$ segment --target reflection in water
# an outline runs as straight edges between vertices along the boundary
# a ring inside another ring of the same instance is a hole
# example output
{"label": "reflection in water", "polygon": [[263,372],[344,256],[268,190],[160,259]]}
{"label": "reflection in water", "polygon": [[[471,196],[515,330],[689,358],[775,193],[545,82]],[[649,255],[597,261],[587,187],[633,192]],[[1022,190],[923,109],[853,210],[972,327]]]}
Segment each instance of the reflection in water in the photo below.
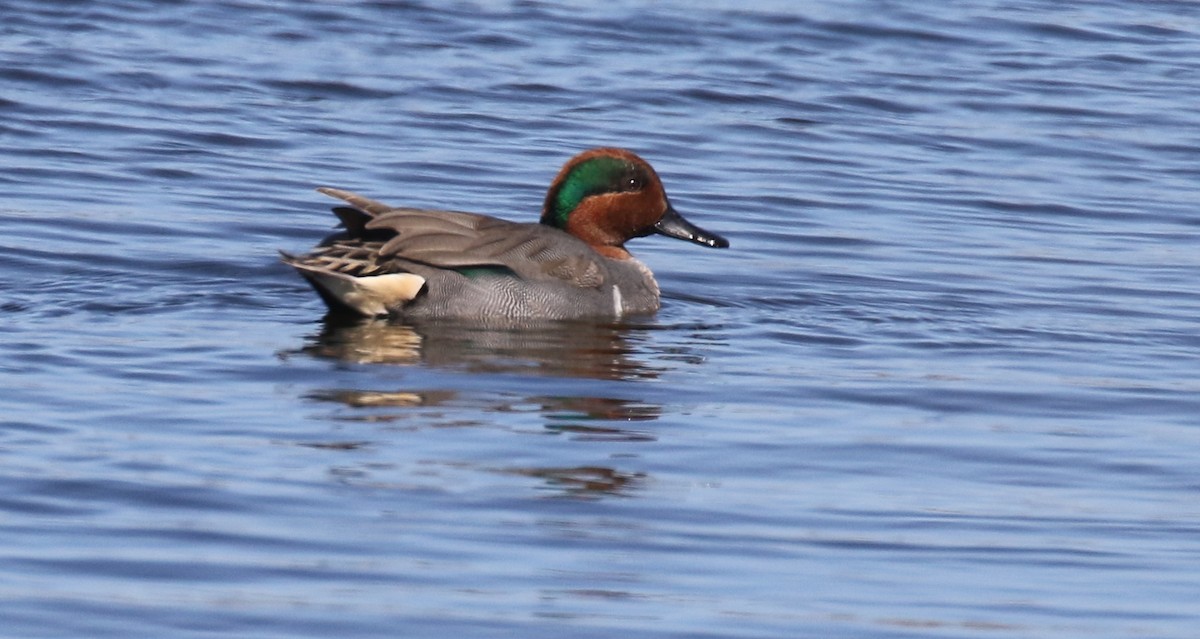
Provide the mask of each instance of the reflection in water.
{"label": "reflection in water", "polygon": [[645,479],[645,474],[637,472],[629,473],[607,467],[593,466],[566,468],[525,468],[507,469],[507,473],[538,478],[545,480],[545,487],[554,490],[560,496],[578,498],[597,498],[610,495],[627,495]]}
{"label": "reflection in water", "polygon": [[[412,412],[394,409],[430,408],[446,404],[455,398],[456,392],[450,391],[428,390],[417,392],[399,390],[391,391],[344,389],[320,389],[305,394],[306,399],[341,404],[355,410],[346,413],[330,416],[329,419],[346,422],[392,423],[401,421],[416,415]],[[431,425],[436,426],[472,426],[483,425],[478,421],[469,421],[458,418],[451,421],[446,419],[434,420]],[[429,415],[423,415],[423,423],[428,423]]]}
{"label": "reflection in water", "polygon": [[431,394],[427,393],[371,391],[351,390],[320,390],[307,394],[309,399],[342,403],[354,408],[379,407],[406,407],[426,405],[430,404]]}
{"label": "reflection in water", "polygon": [[622,441],[626,442],[649,441],[655,441],[656,437],[648,433],[621,428],[585,426],[574,424],[565,424],[559,425],[547,424],[546,428],[553,432],[574,434],[572,439],[580,441]]}
{"label": "reflection in water", "polygon": [[661,415],[661,406],[632,401],[625,399],[601,397],[532,397],[527,400],[542,403],[547,418],[554,420],[610,420],[633,421],[653,421]]}
{"label": "reflection in water", "polygon": [[310,343],[302,351],[320,357],[356,363],[416,364],[420,362],[422,337],[409,326],[389,323],[379,320],[340,324],[330,315],[326,320],[322,332]]}
{"label": "reflection in water", "polygon": [[308,399],[345,405],[353,410],[350,414],[333,417],[339,421],[394,422],[415,417],[428,427],[456,427],[489,425],[485,420],[464,420],[458,410],[453,420],[447,421],[427,412],[416,413],[403,409],[434,408],[457,401],[456,407],[465,410],[475,408],[487,413],[523,413],[536,412],[545,418],[545,431],[549,434],[569,434],[574,441],[654,441],[656,437],[649,433],[618,426],[579,423],[593,421],[639,422],[656,420],[660,415],[662,407],[628,399],[599,397],[529,397],[509,395],[490,395],[470,401],[460,399],[456,391],[389,391],[334,389],[324,389],[307,393]]}
{"label": "reflection in water", "polygon": [[329,315],[322,330],[302,351],[313,355],[356,363],[421,364],[443,368],[464,368],[473,372],[505,372],[534,373],[563,377],[621,380],[656,378],[662,371],[635,357],[628,338],[637,329],[612,323],[567,322],[505,326],[483,326],[445,321],[408,325],[379,320],[347,321]]}
{"label": "reflection in water", "polygon": [[[658,439],[650,424],[662,416],[663,406],[646,400],[639,384],[594,384],[585,380],[626,382],[657,379],[669,367],[688,360],[690,348],[677,342],[652,351],[646,348],[648,327],[607,323],[565,322],[533,326],[481,326],[444,322],[407,325],[378,320],[347,322],[332,316],[301,351],[312,356],[359,364],[384,364],[437,370],[445,374],[412,377],[421,380],[420,387],[385,389],[338,388],[309,390],[306,398],[342,407],[327,418],[340,422],[386,424],[384,432],[470,427],[506,430],[523,434],[538,432],[586,443],[650,443]],[[463,470],[540,479],[539,489],[564,498],[593,498],[630,494],[648,478],[644,472],[611,467],[611,450],[596,448],[601,458],[585,465],[563,465],[556,455],[545,464],[508,467],[474,457],[469,441],[465,440],[461,458],[424,460],[421,475],[424,481],[439,475],[444,482]],[[493,374],[559,379],[536,382],[537,395],[487,384],[481,391],[476,377]],[[354,439],[325,446],[329,450],[355,450],[364,444]],[[377,481],[379,469],[362,468],[358,481]],[[427,388],[431,380],[440,380],[443,388]],[[346,468],[340,468],[339,479],[347,482]],[[529,429],[530,418],[541,426]],[[446,469],[431,476],[430,468]]]}
{"label": "reflection in water", "polygon": [[[597,499],[616,496],[630,497],[646,483],[647,476],[644,472],[619,469],[607,466],[545,467],[499,467],[460,461],[426,460],[414,465],[402,466],[386,463],[336,463],[329,468],[329,475],[342,485],[376,489],[430,491],[452,490],[462,485],[477,485],[478,479],[460,476],[464,473],[480,473],[498,476],[528,478],[536,481],[535,488],[541,497],[579,499]],[[309,447],[339,452],[352,452],[365,446],[355,441],[328,445],[305,445]]]}
{"label": "reflection in water", "polygon": [[547,422],[545,427],[549,432],[570,434],[572,439],[584,441],[652,441],[656,439],[652,434],[619,426],[579,423],[597,421],[635,422],[654,421],[661,415],[662,406],[618,398],[596,397],[538,397],[527,400],[539,403]]}

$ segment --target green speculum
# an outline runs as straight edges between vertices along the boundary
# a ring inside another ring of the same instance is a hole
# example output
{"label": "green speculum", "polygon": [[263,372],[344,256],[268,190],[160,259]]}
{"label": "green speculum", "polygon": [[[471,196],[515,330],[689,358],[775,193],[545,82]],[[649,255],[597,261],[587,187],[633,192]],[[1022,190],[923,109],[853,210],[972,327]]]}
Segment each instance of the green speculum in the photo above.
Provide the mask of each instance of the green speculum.
{"label": "green speculum", "polygon": [[460,267],[453,270],[470,279],[476,279],[488,277],[517,277],[516,273],[507,267],[502,265],[480,265],[482,266]]}

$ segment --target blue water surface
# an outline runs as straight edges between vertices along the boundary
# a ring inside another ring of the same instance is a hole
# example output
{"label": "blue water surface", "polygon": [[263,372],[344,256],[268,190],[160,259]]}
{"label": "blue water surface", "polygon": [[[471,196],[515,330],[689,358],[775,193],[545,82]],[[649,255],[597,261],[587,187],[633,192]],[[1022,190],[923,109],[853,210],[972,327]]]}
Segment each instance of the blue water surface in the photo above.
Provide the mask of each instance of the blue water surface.
{"label": "blue water surface", "polygon": [[[1200,15],[1189,2],[1034,1],[607,3],[116,2],[7,0],[0,30],[0,635],[14,637],[824,637],[1195,637],[1200,623],[1200,52]],[[471,210],[530,222],[560,164],[596,144],[630,147],[655,165],[677,210],[732,241],[726,252],[653,237],[629,244],[661,282],[665,305],[656,317],[522,329],[327,321],[321,301],[275,254],[308,249],[336,222],[315,186],[341,186],[393,204]]]}

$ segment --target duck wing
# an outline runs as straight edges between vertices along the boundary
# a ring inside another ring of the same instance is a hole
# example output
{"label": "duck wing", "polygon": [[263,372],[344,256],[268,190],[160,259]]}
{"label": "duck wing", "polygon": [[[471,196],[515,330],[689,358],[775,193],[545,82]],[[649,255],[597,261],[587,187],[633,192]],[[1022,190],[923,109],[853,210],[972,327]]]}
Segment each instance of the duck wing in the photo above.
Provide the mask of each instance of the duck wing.
{"label": "duck wing", "polygon": [[319,189],[324,193],[344,200],[355,208],[340,207],[335,210],[350,236],[382,240],[377,260],[393,258],[441,268],[463,271],[482,269],[507,272],[526,280],[560,280],[580,288],[598,288],[605,280],[601,256],[585,243],[562,231],[538,223],[518,223],[473,213],[409,208],[395,208],[350,192],[333,189]]}

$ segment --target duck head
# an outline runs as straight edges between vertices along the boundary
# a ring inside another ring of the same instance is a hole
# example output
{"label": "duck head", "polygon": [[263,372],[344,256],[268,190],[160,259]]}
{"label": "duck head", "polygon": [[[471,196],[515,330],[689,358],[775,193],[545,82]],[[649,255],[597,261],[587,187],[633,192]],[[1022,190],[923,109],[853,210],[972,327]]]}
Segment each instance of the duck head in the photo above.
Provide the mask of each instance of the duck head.
{"label": "duck head", "polygon": [[614,148],[597,148],[580,153],[565,164],[551,185],[546,197],[540,222],[565,231],[583,240],[604,255],[620,259],[630,258],[630,254],[624,248],[624,243],[630,239],[656,233],[716,248],[725,248],[730,245],[725,238],[697,227],[686,220],[671,206],[658,176],[649,164],[630,151]]}

